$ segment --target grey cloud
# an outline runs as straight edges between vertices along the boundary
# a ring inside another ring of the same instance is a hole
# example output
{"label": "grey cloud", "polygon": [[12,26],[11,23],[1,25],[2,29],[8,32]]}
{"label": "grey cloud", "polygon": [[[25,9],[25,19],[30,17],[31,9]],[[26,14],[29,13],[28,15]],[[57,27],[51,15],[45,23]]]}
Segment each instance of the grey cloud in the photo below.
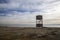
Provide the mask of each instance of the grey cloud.
{"label": "grey cloud", "polygon": [[8,3],[8,0],[0,0],[0,3]]}

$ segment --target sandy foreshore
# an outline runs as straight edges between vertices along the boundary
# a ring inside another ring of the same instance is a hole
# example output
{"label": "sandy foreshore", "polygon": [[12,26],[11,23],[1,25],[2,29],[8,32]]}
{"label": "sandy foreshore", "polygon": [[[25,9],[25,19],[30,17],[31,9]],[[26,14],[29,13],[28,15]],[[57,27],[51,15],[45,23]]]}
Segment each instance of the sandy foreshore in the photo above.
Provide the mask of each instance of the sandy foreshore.
{"label": "sandy foreshore", "polygon": [[29,28],[25,28],[15,27],[1,27],[0,30],[0,40],[60,40],[60,28],[31,28],[33,27]]}

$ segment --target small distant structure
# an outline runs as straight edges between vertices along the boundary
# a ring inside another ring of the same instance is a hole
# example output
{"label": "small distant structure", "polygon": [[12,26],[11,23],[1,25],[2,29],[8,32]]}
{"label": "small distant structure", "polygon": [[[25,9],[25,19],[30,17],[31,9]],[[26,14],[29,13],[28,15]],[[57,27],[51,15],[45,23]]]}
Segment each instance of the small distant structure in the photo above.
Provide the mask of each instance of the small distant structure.
{"label": "small distant structure", "polygon": [[43,27],[43,20],[42,15],[37,15],[36,18],[36,27]]}

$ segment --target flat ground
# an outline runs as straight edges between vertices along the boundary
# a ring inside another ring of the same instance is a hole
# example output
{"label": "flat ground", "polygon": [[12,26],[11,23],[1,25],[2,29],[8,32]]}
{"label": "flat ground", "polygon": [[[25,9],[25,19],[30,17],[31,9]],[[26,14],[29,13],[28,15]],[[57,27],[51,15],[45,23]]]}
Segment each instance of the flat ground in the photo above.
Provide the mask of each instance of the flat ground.
{"label": "flat ground", "polygon": [[60,28],[25,28],[13,27],[1,27],[0,30],[0,40],[60,40]]}

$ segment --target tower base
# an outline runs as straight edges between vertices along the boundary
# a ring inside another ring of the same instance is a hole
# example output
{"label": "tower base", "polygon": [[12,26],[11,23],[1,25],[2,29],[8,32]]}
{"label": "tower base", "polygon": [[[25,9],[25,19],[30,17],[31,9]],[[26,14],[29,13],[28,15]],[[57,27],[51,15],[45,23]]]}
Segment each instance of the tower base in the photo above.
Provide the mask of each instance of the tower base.
{"label": "tower base", "polygon": [[36,27],[43,27],[43,24],[36,24]]}

